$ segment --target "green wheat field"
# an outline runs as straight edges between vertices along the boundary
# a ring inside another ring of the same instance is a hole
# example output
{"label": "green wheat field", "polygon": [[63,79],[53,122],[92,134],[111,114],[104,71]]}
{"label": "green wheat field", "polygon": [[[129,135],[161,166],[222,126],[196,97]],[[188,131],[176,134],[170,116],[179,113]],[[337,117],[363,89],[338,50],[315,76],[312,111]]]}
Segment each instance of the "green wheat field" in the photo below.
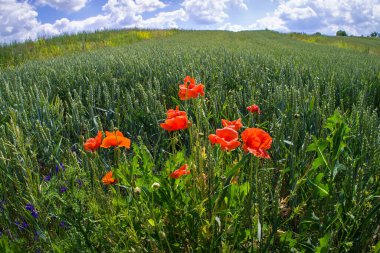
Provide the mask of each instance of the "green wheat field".
{"label": "green wheat field", "polygon": [[[285,34],[268,31],[227,32],[223,31],[137,30],[117,30],[80,34],[0,46],[0,252],[321,252],[380,252],[380,38],[337,37]],[[270,158],[261,158],[244,151],[241,133],[250,128],[259,128],[269,134],[273,141],[267,151]],[[234,120],[240,118],[244,126],[238,131],[241,146],[231,151],[210,142],[210,135],[223,128],[221,119]],[[84,148],[84,143],[101,132],[103,138],[117,129],[130,139],[130,147],[95,148],[92,152]],[[189,123],[184,130],[168,131],[160,126],[167,120],[167,111],[177,107],[186,113]],[[186,76],[193,77],[197,84],[204,84],[204,95],[182,101],[177,94]],[[175,179],[172,173],[186,164],[189,168]],[[246,107],[256,104],[262,113],[251,113]],[[113,175],[105,181],[105,175],[111,171]]]}

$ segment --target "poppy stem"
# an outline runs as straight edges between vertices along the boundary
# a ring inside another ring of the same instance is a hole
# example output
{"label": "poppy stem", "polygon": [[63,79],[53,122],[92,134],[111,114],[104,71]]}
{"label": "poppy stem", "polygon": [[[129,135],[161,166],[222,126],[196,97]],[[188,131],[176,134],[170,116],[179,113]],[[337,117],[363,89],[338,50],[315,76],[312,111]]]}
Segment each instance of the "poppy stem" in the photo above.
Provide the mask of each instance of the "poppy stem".
{"label": "poppy stem", "polygon": [[259,168],[261,167],[259,163],[260,163],[260,159],[255,157],[254,156],[255,162],[255,176],[256,196],[256,200],[258,208],[258,216],[257,220],[258,228],[258,235],[257,233],[259,244],[259,248],[261,248],[261,244],[262,234],[261,232],[262,228],[262,223],[261,221],[263,201],[262,197],[261,184],[261,180],[263,180],[262,175],[263,174],[259,173]]}
{"label": "poppy stem", "polygon": [[115,147],[114,152],[114,157],[115,167],[118,167],[119,165],[119,163],[121,151],[119,147]]}
{"label": "poppy stem", "polygon": [[172,154],[175,154],[177,150],[176,149],[176,145],[178,141],[178,135],[177,131],[174,131],[171,139],[171,150]]}

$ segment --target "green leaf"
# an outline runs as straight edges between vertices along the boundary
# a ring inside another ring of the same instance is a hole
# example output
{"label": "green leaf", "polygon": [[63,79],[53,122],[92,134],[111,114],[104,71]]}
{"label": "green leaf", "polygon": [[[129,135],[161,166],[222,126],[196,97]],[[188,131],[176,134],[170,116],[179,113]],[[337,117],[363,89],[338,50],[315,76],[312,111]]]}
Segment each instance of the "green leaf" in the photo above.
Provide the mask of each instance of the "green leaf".
{"label": "green leaf", "polygon": [[319,194],[321,197],[325,197],[329,195],[329,189],[328,185],[324,184],[321,182],[324,175],[323,173],[319,173],[315,179],[315,181],[314,182],[309,179],[308,178],[308,182],[315,186],[318,190]]}
{"label": "green leaf", "polygon": [[313,169],[317,169],[319,167],[323,165],[325,165],[325,163],[322,157],[318,157],[313,161],[312,165]]}
{"label": "green leaf", "polygon": [[318,140],[313,136],[314,141],[307,147],[306,151],[309,152],[313,151],[317,151],[318,145]]}
{"label": "green leaf", "polygon": [[321,139],[317,139],[314,135],[313,138],[313,142],[307,147],[306,151],[308,152],[313,151],[317,152],[318,150],[323,151],[328,147],[329,143],[327,140]]}
{"label": "green leaf", "polygon": [[324,235],[325,236],[319,239],[319,244],[320,244],[315,250],[316,253],[327,253],[329,250],[329,244],[331,236],[331,235],[332,234],[328,233]]}
{"label": "green leaf", "polygon": [[246,195],[247,196],[248,193],[250,188],[250,184],[249,182],[245,182],[245,183],[239,186],[241,195],[242,193],[243,199]]}
{"label": "green leaf", "polygon": [[281,242],[287,243],[291,248],[295,246],[297,243],[297,241],[296,240],[291,237],[293,237],[293,233],[290,231],[286,231],[288,232],[283,233],[280,237]]}
{"label": "green leaf", "polygon": [[373,252],[376,253],[380,252],[380,241],[376,244],[377,245],[373,247]]}
{"label": "green leaf", "polygon": [[148,223],[153,227],[155,226],[155,221],[152,219],[148,219]]}

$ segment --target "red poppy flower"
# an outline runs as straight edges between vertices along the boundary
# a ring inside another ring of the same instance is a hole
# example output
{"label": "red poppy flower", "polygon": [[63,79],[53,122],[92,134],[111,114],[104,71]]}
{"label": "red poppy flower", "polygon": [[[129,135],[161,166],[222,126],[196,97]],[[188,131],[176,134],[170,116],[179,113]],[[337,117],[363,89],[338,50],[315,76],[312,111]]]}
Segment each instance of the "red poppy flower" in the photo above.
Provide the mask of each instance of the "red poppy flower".
{"label": "red poppy flower", "polygon": [[178,107],[177,105],[175,110],[173,109],[169,109],[167,112],[167,119],[176,118],[174,117],[181,116],[187,116],[187,113],[184,111],[180,111],[179,109],[179,105]]}
{"label": "red poppy flower", "polygon": [[186,76],[184,79],[184,84],[187,85],[195,85],[195,79],[189,76]]}
{"label": "red poppy flower", "polygon": [[261,111],[259,107],[257,106],[259,105],[254,104],[252,105],[247,107],[247,110],[251,112],[252,113],[258,112],[256,113],[261,114]]}
{"label": "red poppy flower", "polygon": [[233,129],[237,131],[243,126],[242,121],[241,123],[241,118],[238,119],[233,121],[227,121],[229,120],[222,119],[222,123],[223,127],[228,127]]}
{"label": "red poppy flower", "polygon": [[191,171],[187,170],[189,165],[185,164],[178,169],[171,173],[169,176],[171,178],[177,179],[184,175],[190,174],[190,172]]}
{"label": "red poppy flower", "polygon": [[211,134],[209,135],[209,139],[212,144],[219,144],[223,150],[230,151],[235,149],[240,146],[241,143],[238,140],[238,132],[235,130],[229,127],[225,127],[225,128],[216,130],[216,134]]}
{"label": "red poppy flower", "polygon": [[177,106],[175,110],[171,109],[170,108],[167,112],[167,118],[164,123],[161,123],[160,126],[164,129],[168,131],[174,131],[178,130],[187,129],[190,124],[191,124],[188,119],[186,115],[186,112],[182,111],[179,111],[178,106]]}
{"label": "red poppy flower", "polygon": [[247,128],[246,130],[242,132],[241,136],[243,141],[243,148],[245,152],[249,152],[258,157],[263,158],[270,158],[270,157],[267,151],[271,146],[272,142],[272,139],[268,133],[261,129],[257,128]]}
{"label": "red poppy flower", "polygon": [[84,144],[84,148],[86,151],[93,152],[100,147],[100,146],[102,142],[102,132],[100,131],[98,131],[98,133],[96,137],[95,138],[91,138],[87,139],[85,143]]}
{"label": "red poppy flower", "polygon": [[185,76],[187,77],[184,80],[184,84],[179,85],[180,90],[179,90],[178,94],[181,100],[188,100],[192,98],[197,98],[200,94],[200,96],[204,96],[204,85],[200,84],[195,85],[195,80],[189,76]]}
{"label": "red poppy flower", "polygon": [[116,146],[121,147],[130,148],[131,143],[130,139],[126,138],[121,132],[117,130],[118,131],[110,132],[106,131],[106,136],[103,140],[101,146],[103,148],[109,148],[113,146],[116,147]]}
{"label": "red poppy flower", "polygon": [[102,179],[102,182],[106,185],[115,184],[117,181],[117,179],[113,178],[113,173],[114,172],[110,171],[109,172],[108,171]]}

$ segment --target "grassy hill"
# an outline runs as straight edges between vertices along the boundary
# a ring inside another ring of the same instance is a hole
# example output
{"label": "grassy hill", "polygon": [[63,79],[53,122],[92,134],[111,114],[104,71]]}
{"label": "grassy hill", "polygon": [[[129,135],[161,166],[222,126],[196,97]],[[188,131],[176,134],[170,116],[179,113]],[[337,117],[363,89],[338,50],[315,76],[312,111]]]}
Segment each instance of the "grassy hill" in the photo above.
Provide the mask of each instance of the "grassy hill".
{"label": "grassy hill", "polygon": [[348,49],[364,53],[376,55],[380,55],[380,39],[376,37],[353,37],[339,36],[335,37],[327,36],[315,35],[309,36],[311,35],[297,34],[292,33],[288,35],[292,38],[306,42],[319,44]]}
{"label": "grassy hill", "polygon": [[[116,43],[113,47],[94,46],[94,50],[80,50],[81,37],[63,37],[55,41],[74,41],[56,57],[44,52],[60,44],[51,39],[27,57],[22,56],[11,64],[5,63],[0,71],[0,244],[1,251],[112,252],[190,252],[194,251],[225,252],[287,252],[292,251],[315,252],[369,252],[379,250],[380,226],[380,134],[380,58],[369,51],[353,50],[317,43],[308,43],[288,35],[265,31],[233,32],[215,31],[148,31],[159,35],[155,38]],[[209,135],[222,128],[221,119],[233,120],[242,118],[243,127],[239,133],[251,128],[259,128],[271,135],[272,141],[268,153],[271,159],[259,158],[253,153],[243,151],[244,139],[240,136],[241,147],[228,152],[210,142]],[[83,147],[84,142],[99,132],[119,130],[132,141],[131,148],[100,148],[88,153]],[[160,125],[167,118],[166,111],[177,107],[186,113],[191,125],[180,131],[167,132]],[[187,75],[204,85],[205,95],[184,101],[178,97],[179,86]],[[26,47],[27,43],[3,48],[1,52],[13,52],[1,59],[11,59],[19,51]],[[176,179],[170,178],[171,173],[186,163],[191,173]],[[111,170],[118,183],[106,185],[101,178]],[[262,114],[250,113],[246,108],[254,103],[259,106]],[[108,32],[91,35],[107,42]],[[379,40],[371,40],[371,48],[379,48]],[[357,38],[357,43],[367,44],[368,38]]]}
{"label": "grassy hill", "polygon": [[81,33],[74,35],[64,35],[46,39],[42,38],[36,41],[28,41],[24,43],[14,43],[9,45],[5,44],[0,46],[0,67],[13,67],[21,64],[28,60],[45,59],[81,52],[86,52],[104,48],[122,46],[138,42],[144,40],[152,39],[162,37],[170,36],[176,33],[176,30],[107,30],[93,33]]}

